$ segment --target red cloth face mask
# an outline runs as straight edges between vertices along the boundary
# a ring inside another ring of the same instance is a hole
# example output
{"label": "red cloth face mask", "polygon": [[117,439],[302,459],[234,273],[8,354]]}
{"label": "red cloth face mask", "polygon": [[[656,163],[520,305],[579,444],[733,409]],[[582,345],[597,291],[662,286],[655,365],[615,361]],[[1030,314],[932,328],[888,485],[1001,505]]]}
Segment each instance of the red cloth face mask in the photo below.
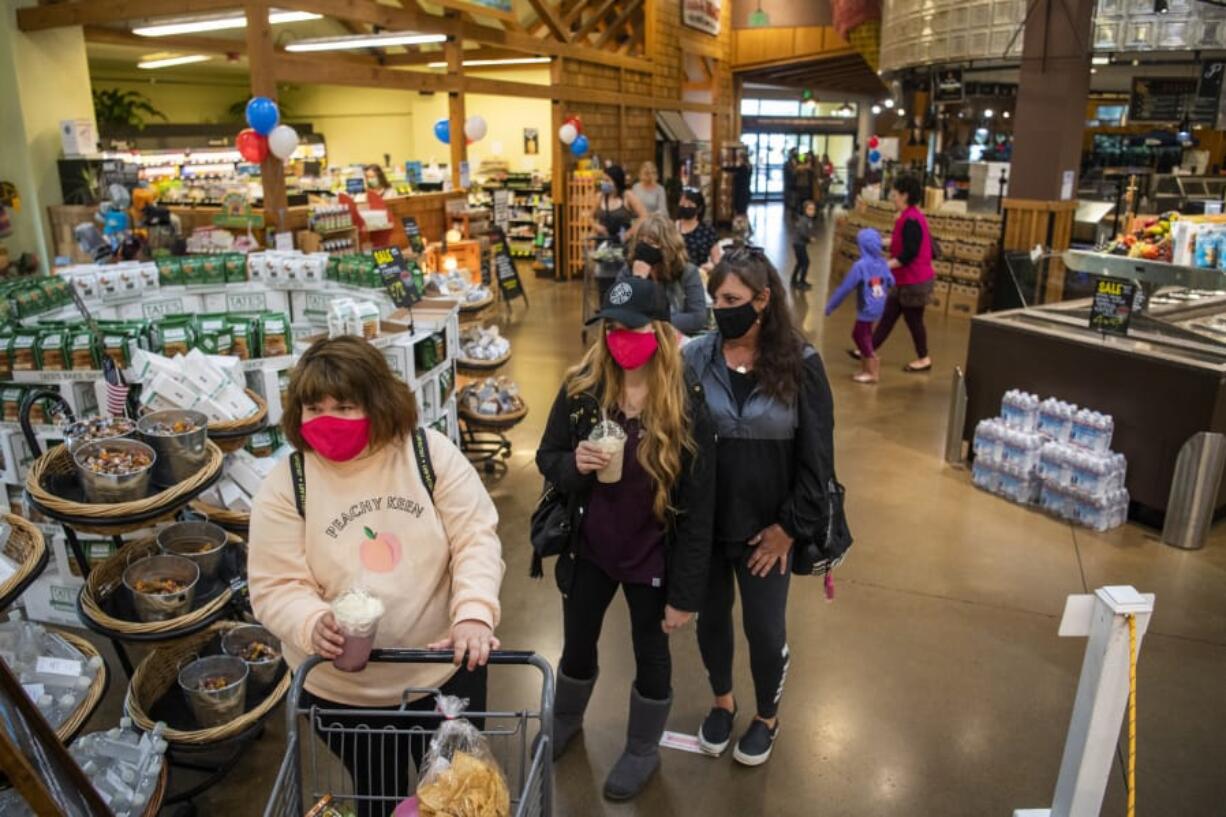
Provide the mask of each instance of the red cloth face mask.
{"label": "red cloth face mask", "polygon": [[326,459],[337,462],[343,462],[353,459],[368,446],[370,431],[370,422],[368,418],[349,419],[328,415],[323,415],[302,424],[300,433],[309,446]]}
{"label": "red cloth face mask", "polygon": [[658,349],[658,341],[654,332],[637,332],[623,329],[608,331],[605,339],[608,350],[616,362],[625,370],[637,369],[649,362]]}

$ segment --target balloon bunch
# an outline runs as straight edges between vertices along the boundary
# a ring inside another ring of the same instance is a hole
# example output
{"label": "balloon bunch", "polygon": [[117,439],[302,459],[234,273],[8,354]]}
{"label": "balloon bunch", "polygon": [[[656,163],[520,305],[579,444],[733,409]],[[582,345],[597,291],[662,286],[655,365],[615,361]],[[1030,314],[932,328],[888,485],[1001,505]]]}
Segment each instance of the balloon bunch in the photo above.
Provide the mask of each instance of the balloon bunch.
{"label": "balloon bunch", "polygon": [[[474,115],[467,118],[464,125],[464,132],[467,144],[472,144],[484,138],[489,130],[486,120],[481,115]],[[450,144],[450,122],[446,117],[436,121],[433,128],[434,133],[437,139],[444,144]]]}
{"label": "balloon bunch", "polygon": [[262,96],[257,96],[250,99],[246,107],[246,119],[249,126],[238,134],[235,144],[241,156],[249,162],[259,163],[265,160],[270,154],[282,160],[288,160],[299,144],[299,136],[293,128],[280,122],[279,108],[272,99]]}
{"label": "balloon bunch", "polygon": [[871,168],[875,170],[880,168],[882,161],[882,155],[879,149],[880,141],[877,136],[872,136],[868,141],[869,151],[867,157]]}
{"label": "balloon bunch", "polygon": [[569,146],[573,155],[578,158],[583,157],[588,151],[590,146],[588,138],[583,132],[583,126],[581,118],[576,115],[571,115],[564,120],[564,124],[559,128],[558,137],[562,143]]}

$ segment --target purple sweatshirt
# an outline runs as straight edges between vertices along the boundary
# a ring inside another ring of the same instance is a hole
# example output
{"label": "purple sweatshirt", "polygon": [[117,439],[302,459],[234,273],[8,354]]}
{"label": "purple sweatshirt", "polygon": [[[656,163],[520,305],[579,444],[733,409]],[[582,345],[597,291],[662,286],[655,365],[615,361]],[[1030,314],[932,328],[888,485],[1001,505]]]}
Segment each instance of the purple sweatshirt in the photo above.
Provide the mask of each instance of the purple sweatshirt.
{"label": "purple sweatshirt", "polygon": [[895,286],[895,279],[883,255],[880,234],[873,228],[864,228],[859,231],[857,239],[861,254],[860,260],[855,263],[836,291],[832,295],[825,309],[825,313],[828,317],[853,290],[857,289],[857,320],[871,322],[881,318],[889,289]]}

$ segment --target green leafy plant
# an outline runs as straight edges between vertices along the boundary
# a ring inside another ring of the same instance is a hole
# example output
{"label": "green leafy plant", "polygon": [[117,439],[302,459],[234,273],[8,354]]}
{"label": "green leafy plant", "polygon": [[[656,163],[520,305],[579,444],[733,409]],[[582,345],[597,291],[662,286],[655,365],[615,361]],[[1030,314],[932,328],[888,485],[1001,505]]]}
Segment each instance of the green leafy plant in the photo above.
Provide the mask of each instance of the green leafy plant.
{"label": "green leafy plant", "polygon": [[94,89],[92,93],[96,118],[100,126],[110,125],[131,126],[139,129],[145,127],[148,118],[158,118],[163,120],[167,118],[162,112],[153,107],[152,101],[142,93],[132,90],[115,89]]}

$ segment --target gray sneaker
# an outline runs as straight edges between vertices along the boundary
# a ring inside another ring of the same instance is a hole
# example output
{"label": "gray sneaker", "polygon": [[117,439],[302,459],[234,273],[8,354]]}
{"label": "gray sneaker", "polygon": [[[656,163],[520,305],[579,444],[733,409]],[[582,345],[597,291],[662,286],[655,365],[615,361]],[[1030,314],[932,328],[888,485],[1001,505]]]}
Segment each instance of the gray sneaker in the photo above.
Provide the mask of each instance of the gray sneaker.
{"label": "gray sneaker", "polygon": [[760,766],[768,761],[779,730],[778,721],[773,729],[762,721],[755,718],[747,730],[738,741],[733,754],[734,759],[743,765],[750,766]]}

